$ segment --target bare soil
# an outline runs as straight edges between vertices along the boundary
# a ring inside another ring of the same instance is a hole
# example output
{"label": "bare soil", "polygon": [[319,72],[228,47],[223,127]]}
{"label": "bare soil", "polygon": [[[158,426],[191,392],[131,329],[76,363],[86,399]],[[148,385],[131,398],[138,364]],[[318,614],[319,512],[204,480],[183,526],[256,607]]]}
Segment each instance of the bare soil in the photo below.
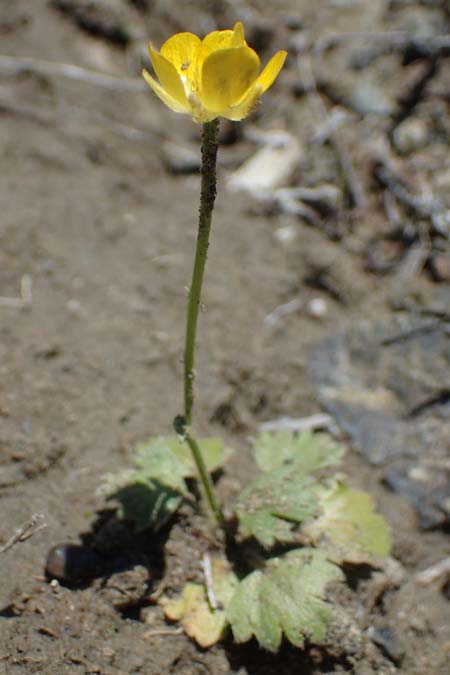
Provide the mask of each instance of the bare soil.
{"label": "bare soil", "polygon": [[[184,675],[356,674],[448,675],[450,658],[449,583],[445,576],[421,585],[415,574],[449,556],[448,513],[424,528],[411,500],[386,488],[383,482],[391,461],[387,450],[381,463],[371,463],[350,436],[344,469],[356,485],[369,490],[393,530],[393,558],[386,571],[355,577],[343,601],[342,619],[328,648],[299,651],[285,646],[279,655],[266,654],[254,644],[234,645],[230,639],[204,652],[166,623],[152,596],[163,581],[169,592],[178,590],[186,578],[200,577],[199,560],[207,546],[200,519],[183,510],[174,526],[158,536],[132,534],[96,492],[103,473],[127,467],[135,442],[171,431],[172,419],[182,408],[181,363],[186,297],[196,233],[199,175],[171,171],[166,140],[199,153],[199,127],[164,108],[138,77],[148,38],[158,45],[175,31],[188,30],[200,34],[244,20],[250,41],[266,59],[278,48],[288,48],[290,57],[280,79],[250,120],[234,127],[223,125],[218,197],[209,256],[197,363],[196,426],[201,434],[222,436],[235,452],[219,485],[220,494],[230,499],[252,474],[249,440],[263,422],[286,416],[301,418],[320,412],[321,398],[310,369],[310,354],[326,337],[377,320],[388,326],[406,313],[444,321],[448,345],[450,195],[450,126],[449,9],[447,0],[429,2],[370,0],[172,1],[104,0],[96,2],[3,0],[0,7],[0,165],[0,506],[0,545],[36,513],[42,514],[47,527],[0,554],[0,672],[7,674]],[[339,188],[336,204],[301,217],[226,187],[226,176],[257,150],[251,130],[289,130],[301,144],[301,159],[290,186]],[[84,543],[100,551],[105,567],[93,580],[70,585],[48,583],[43,568],[50,547],[63,542]],[[421,454],[443,473],[448,470],[449,437]],[[448,385],[429,386],[439,396],[440,414],[448,424]],[[296,308],[269,324],[264,317],[296,298]],[[345,115],[327,141],[316,139],[337,115]],[[78,79],[60,64],[73,64],[85,69]],[[115,76],[115,81],[86,77],[86,71]],[[410,372],[411,360],[399,358],[398,372]],[[307,72],[313,62],[318,95]]]}

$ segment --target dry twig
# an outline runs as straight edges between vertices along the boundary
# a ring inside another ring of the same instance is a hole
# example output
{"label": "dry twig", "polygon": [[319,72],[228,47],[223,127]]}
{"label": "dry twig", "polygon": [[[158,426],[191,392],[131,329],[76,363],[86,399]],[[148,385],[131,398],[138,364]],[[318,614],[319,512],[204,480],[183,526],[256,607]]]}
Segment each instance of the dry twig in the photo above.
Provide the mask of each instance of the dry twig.
{"label": "dry twig", "polygon": [[132,78],[120,77],[95,71],[70,64],[59,63],[32,58],[24,57],[15,57],[7,55],[0,55],[0,72],[15,75],[26,73],[31,73],[43,76],[63,77],[65,78],[83,82],[111,90],[128,92],[133,91],[145,91],[147,87],[144,81],[139,78]]}
{"label": "dry twig", "polygon": [[441,577],[450,577],[450,557],[448,557],[420,572],[415,575],[415,579],[419,584],[427,585],[432,583]]}
{"label": "dry twig", "polygon": [[10,538],[0,549],[0,553],[6,552],[17,544],[25,541],[38,532],[48,527],[44,521],[44,515],[36,512],[27,522],[17,529],[15,533]]}
{"label": "dry twig", "polygon": [[15,308],[21,309],[31,307],[32,303],[32,278],[28,275],[24,275],[21,280],[20,289],[20,297],[0,297],[0,307],[4,307]]}
{"label": "dry twig", "polygon": [[183,629],[181,628],[165,629],[156,629],[144,632],[143,638],[150,638],[164,636],[177,636],[183,633]]}
{"label": "dry twig", "polygon": [[321,429],[325,429],[329,431],[336,431],[336,425],[332,417],[327,414],[319,413],[308,417],[294,419],[296,418],[283,417],[262,423],[260,426],[261,431],[281,431],[285,430],[297,432],[310,431]]}
{"label": "dry twig", "polygon": [[210,606],[213,611],[218,609],[219,605],[216,598],[214,588],[211,563],[211,559],[208,553],[205,553],[202,560],[202,566],[204,574],[205,580],[205,584],[206,592],[208,600]]}

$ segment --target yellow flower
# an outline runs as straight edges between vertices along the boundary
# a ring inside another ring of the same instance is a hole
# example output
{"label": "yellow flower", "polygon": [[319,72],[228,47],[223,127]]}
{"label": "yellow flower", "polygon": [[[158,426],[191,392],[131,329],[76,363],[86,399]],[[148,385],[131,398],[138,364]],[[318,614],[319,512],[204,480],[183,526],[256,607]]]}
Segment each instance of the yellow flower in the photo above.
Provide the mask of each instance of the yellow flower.
{"label": "yellow flower", "polygon": [[287,53],[281,50],[273,56],[259,75],[260,63],[258,55],[245,42],[243,23],[237,22],[233,30],[213,31],[202,40],[192,33],[186,32],[175,34],[164,43],[159,52],[149,43],[149,52],[152,65],[159,80],[159,83],[144,69],[143,76],[155,93],[168,107],[176,112],[190,115],[197,122],[204,123],[219,117],[223,117],[233,120],[241,120],[249,114],[261,96],[274,82],[284,63]]}

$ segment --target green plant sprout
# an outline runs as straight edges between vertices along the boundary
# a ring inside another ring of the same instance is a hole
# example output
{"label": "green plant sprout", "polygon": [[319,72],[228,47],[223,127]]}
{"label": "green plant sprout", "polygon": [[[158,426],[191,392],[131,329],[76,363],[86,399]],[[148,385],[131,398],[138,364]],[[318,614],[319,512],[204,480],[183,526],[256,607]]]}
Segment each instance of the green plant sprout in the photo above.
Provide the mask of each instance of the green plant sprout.
{"label": "green plant sprout", "polygon": [[352,489],[341,475],[331,471],[343,457],[343,450],[324,434],[264,433],[254,443],[253,456],[259,475],[245,488],[234,503],[233,517],[226,519],[218,501],[211,476],[224,465],[227,455],[219,439],[197,439],[193,427],[196,332],[216,189],[216,164],[219,117],[240,121],[248,115],[279,74],[287,54],[283,51],[276,52],[259,75],[260,57],[246,43],[242,23],[237,23],[233,30],[213,31],[202,40],[190,33],[175,34],[157,51],[149,44],[150,59],[159,82],[144,70],[142,75],[159,98],[173,111],[189,115],[203,127],[200,210],[194,266],[189,294],[184,352],[184,412],[173,420],[177,436],[153,438],[137,446],[132,468],[117,474],[105,475],[101,493],[120,502],[120,516],[135,523],[136,528],[157,530],[171,519],[183,500],[194,499],[186,481],[198,478],[210,511],[223,534],[222,541],[231,542],[240,559],[239,572],[225,556],[225,544],[221,554],[208,558],[204,584],[186,583],[180,597],[161,600],[167,619],[180,621],[186,633],[204,648],[216,643],[230,626],[235,640],[243,643],[254,636],[260,645],[270,651],[277,651],[284,637],[299,648],[307,641],[320,644],[325,640],[327,624],[333,615],[333,603],[326,597],[329,582],[343,583],[343,563],[378,565],[390,550],[389,532],[383,518],[375,513],[369,494]]}

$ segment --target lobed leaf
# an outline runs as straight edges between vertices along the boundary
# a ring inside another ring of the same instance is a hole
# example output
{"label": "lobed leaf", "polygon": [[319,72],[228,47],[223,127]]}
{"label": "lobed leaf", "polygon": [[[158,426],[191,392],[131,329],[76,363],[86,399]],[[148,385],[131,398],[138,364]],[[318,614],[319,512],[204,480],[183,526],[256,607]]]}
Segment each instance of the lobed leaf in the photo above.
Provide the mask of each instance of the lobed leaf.
{"label": "lobed leaf", "polygon": [[211,558],[211,565],[212,581],[215,597],[220,607],[216,609],[212,609],[208,601],[207,593],[204,585],[193,583],[188,583],[184,586],[181,597],[171,600],[165,598],[161,600],[166,617],[171,620],[181,621],[183,628],[187,635],[196,641],[201,647],[206,648],[218,642],[222,637],[228,625],[228,620],[224,608],[229,604],[238,584],[237,578],[230,568],[227,562],[220,558]]}
{"label": "lobed leaf", "polygon": [[319,496],[322,513],[317,519],[304,525],[302,531],[335,562],[372,563],[388,555],[391,543],[388,527],[383,517],[373,512],[373,503],[370,495],[365,492],[352,489],[345,484],[335,482],[331,488],[323,492]]}
{"label": "lobed leaf", "polygon": [[[158,437],[137,445],[134,463],[140,475],[148,479],[154,479],[169,487],[186,495],[188,492],[185,479],[196,477],[196,467],[190,450],[186,443],[175,437]],[[203,439],[198,442],[207,468],[211,473],[221,467],[224,461],[224,454],[222,442],[218,439]]]}
{"label": "lobed leaf", "polygon": [[298,470],[297,465],[286,465],[268,474],[264,474],[251,483],[241,494],[236,504],[235,511],[239,521],[239,530],[244,537],[254,537],[266,548],[270,548],[276,542],[289,542],[295,539],[294,526],[319,514],[318,499],[318,493],[321,489],[316,480]]}
{"label": "lobed leaf", "polygon": [[272,559],[263,570],[254,571],[240,582],[227,609],[226,615],[231,626],[234,638],[238,642],[248,641],[254,635],[261,646],[270,651],[278,651],[283,635],[295,646],[302,648],[306,639],[318,644],[324,641],[327,623],[332,615],[332,607],[324,599],[326,587],[329,582],[342,580],[343,574],[339,567],[328,561],[324,553],[313,549],[304,548],[294,550],[281,557]]}
{"label": "lobed leaf", "polygon": [[254,459],[260,469],[265,472],[273,471],[288,463],[295,463],[299,470],[305,474],[310,474],[322,469],[338,464],[344,453],[344,448],[332,443],[330,437],[325,434],[319,434],[308,431],[298,434],[288,431],[274,433],[267,432],[260,435],[254,444]]}
{"label": "lobed leaf", "polygon": [[155,481],[135,482],[124,487],[109,495],[108,499],[116,499],[120,504],[119,513],[120,517],[134,522],[138,530],[142,530],[148,527],[157,530],[165,524],[180,506],[182,499],[178,493]]}
{"label": "lobed leaf", "polygon": [[[121,517],[134,521],[139,529],[150,527],[157,529],[163,525],[178,508],[182,500],[181,496],[188,497],[189,493],[185,480],[196,476],[196,468],[189,449],[186,444],[177,438],[169,437],[158,437],[137,445],[133,463],[135,468],[112,474],[106,474],[98,492],[110,499],[119,500]],[[224,463],[224,451],[221,441],[217,439],[204,439],[199,442],[207,468],[211,472],[216,470]]]}

